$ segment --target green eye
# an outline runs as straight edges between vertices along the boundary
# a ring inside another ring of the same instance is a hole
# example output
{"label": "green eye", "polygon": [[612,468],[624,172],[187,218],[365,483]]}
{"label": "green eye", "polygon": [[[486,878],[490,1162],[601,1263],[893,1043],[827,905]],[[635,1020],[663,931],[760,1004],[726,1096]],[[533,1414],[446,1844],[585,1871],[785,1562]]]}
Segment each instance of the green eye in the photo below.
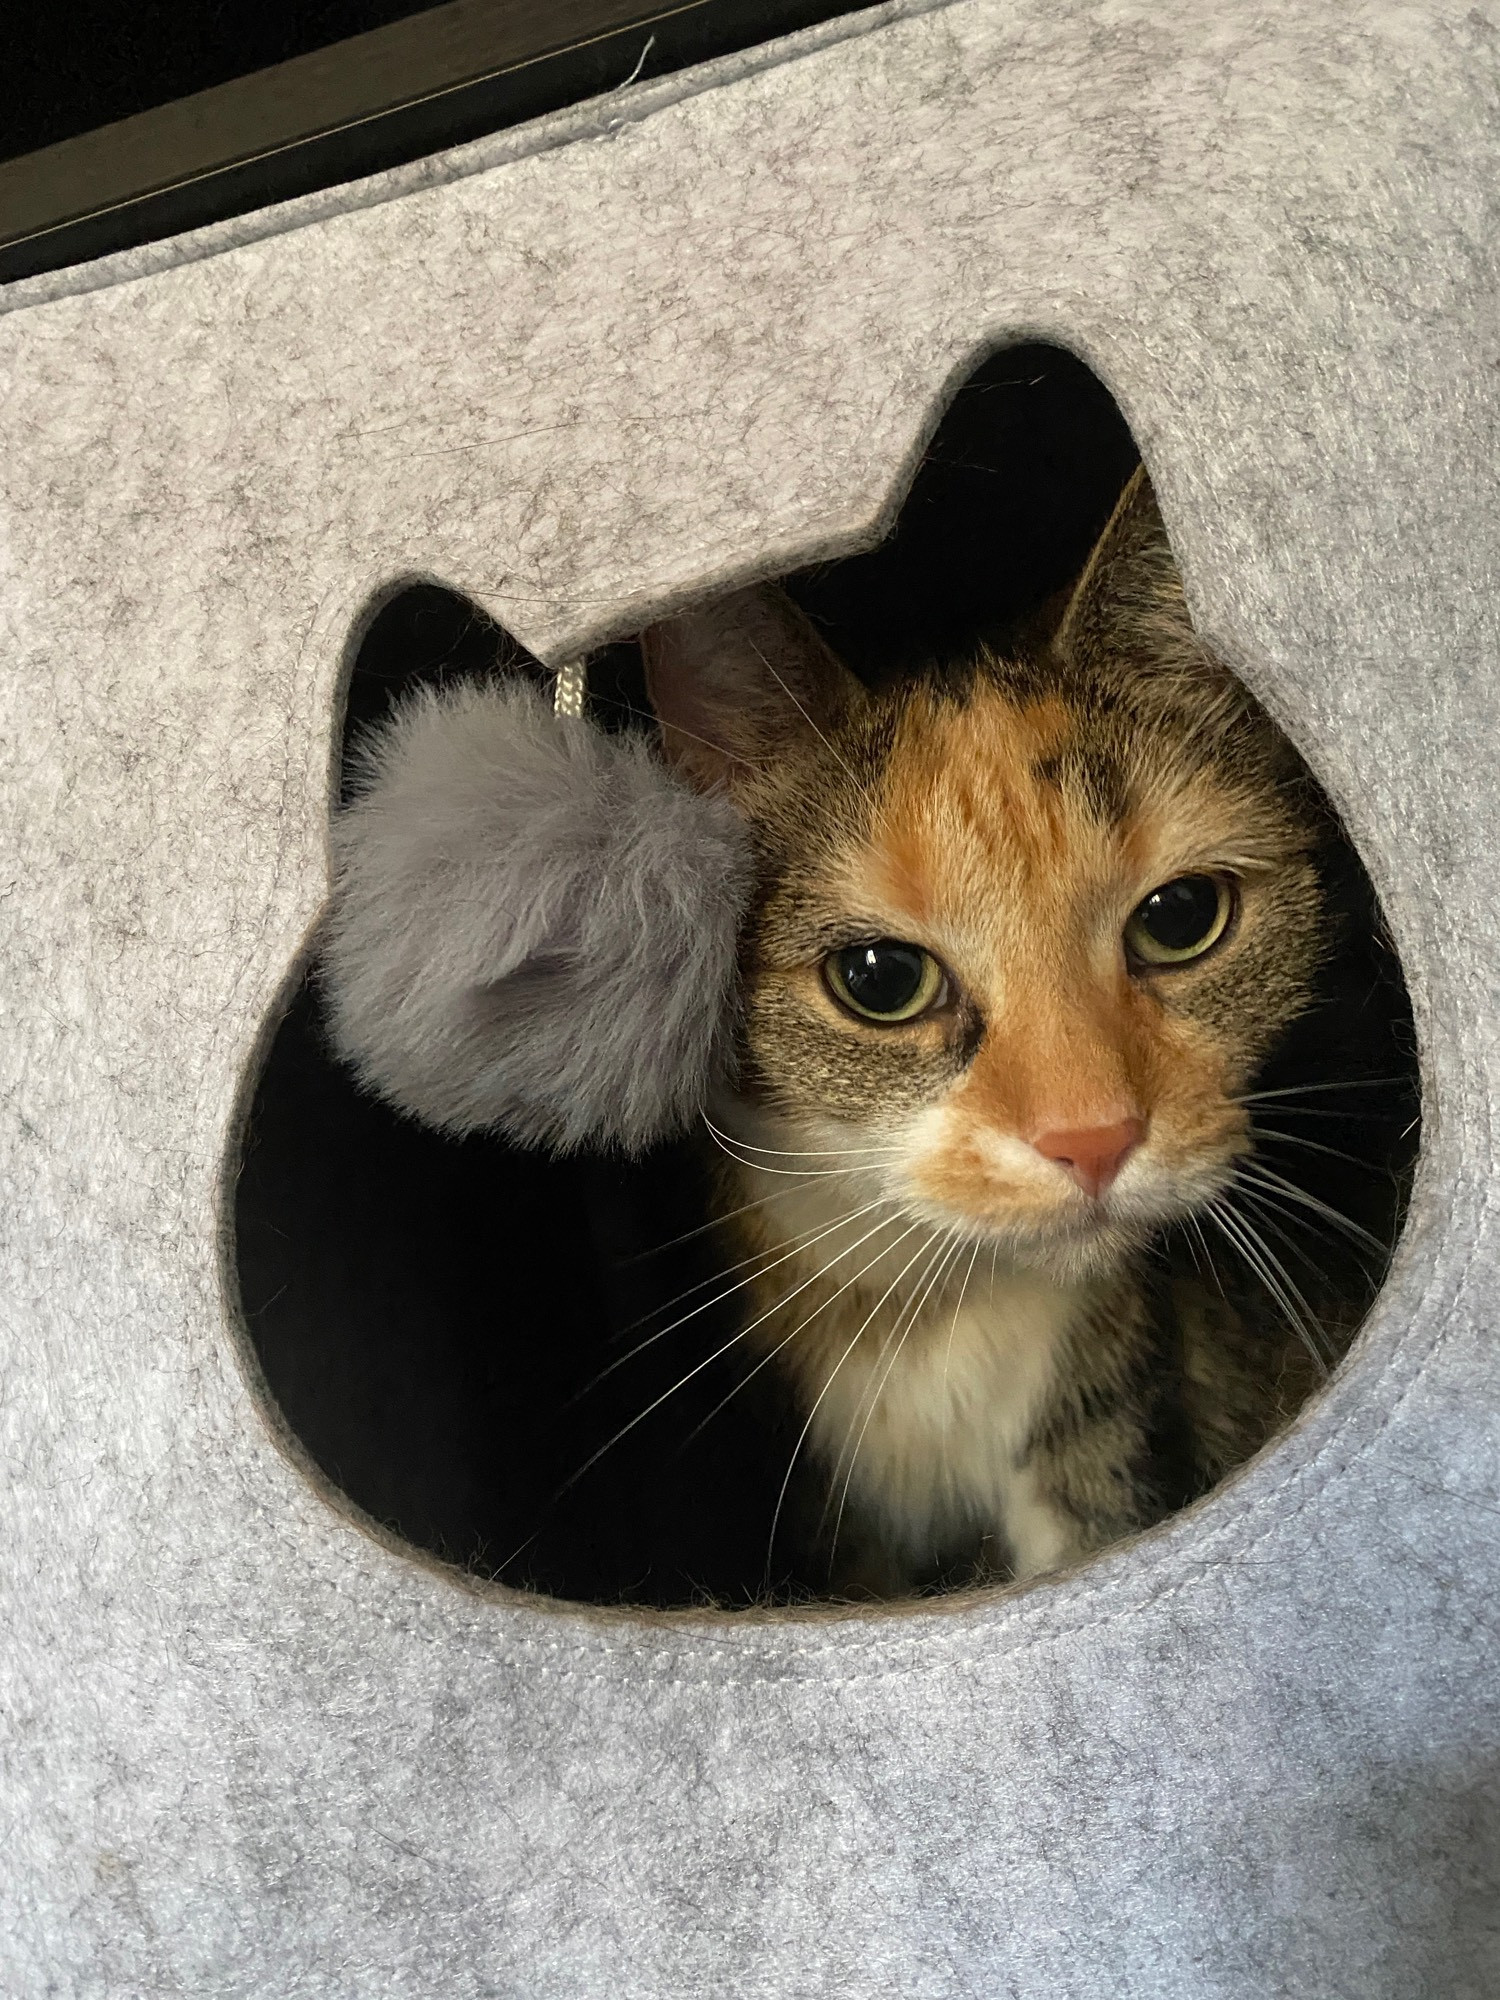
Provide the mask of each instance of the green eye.
{"label": "green eye", "polygon": [[1223,936],[1234,913],[1235,897],[1232,884],[1221,876],[1194,874],[1175,878],[1149,893],[1134,910],[1123,932],[1127,954],[1138,964],[1161,967],[1183,964],[1204,956]]}
{"label": "green eye", "polygon": [[831,953],[823,962],[824,980],[834,998],[861,1018],[886,1024],[909,1022],[929,1010],[945,994],[946,980],[942,968],[932,955],[919,947],[892,940],[879,940]]}

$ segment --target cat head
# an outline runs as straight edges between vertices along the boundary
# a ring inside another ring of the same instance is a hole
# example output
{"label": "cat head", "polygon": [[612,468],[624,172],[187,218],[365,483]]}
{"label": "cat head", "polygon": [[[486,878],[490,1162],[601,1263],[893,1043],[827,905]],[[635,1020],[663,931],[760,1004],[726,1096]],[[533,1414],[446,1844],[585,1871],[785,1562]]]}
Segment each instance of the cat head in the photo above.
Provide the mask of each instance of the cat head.
{"label": "cat head", "polygon": [[1196,640],[1151,488],[1141,473],[1128,486],[1051,638],[1022,659],[980,654],[890,690],[864,688],[782,592],[749,589],[644,634],[648,683],[669,759],[698,788],[727,796],[749,825],[757,888],[741,937],[742,1007],[738,1096],[725,1114],[740,1139],[790,1171],[838,1166],[921,1219],[970,1234],[1018,1263],[1064,1275],[1099,1270],[1221,1193],[1250,1142],[1243,1097],[1256,1070],[1309,1001],[1331,928],[1316,861],[1325,815],[1315,786],[1278,729]]}

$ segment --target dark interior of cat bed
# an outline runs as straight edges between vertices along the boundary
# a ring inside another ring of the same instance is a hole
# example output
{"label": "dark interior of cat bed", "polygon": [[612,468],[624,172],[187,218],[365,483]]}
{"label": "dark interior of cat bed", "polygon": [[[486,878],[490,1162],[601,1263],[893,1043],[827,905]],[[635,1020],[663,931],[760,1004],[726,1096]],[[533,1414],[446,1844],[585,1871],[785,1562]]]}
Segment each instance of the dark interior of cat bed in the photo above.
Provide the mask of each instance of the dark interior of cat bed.
{"label": "dark interior of cat bed", "polygon": [[[769,1538],[796,1429],[754,1382],[742,1391],[732,1358],[696,1367],[735,1331],[733,1297],[715,1306],[724,1254],[707,1228],[703,1167],[692,1143],[663,1146],[635,1162],[596,1154],[559,1160],[487,1137],[442,1138],[364,1094],[330,1053],[311,982],[298,989],[269,1048],[249,1114],[235,1207],[238,1275],[245,1318],[269,1394],[314,1461],[364,1512],[413,1544],[486,1577],[573,1600],[667,1606],[805,1601],[828,1593],[828,1575],[799,1543],[793,1515]],[[1005,650],[1079,570],[1138,459],[1128,428],[1101,383],[1072,356],[1037,345],[1008,349],[979,368],[955,399],[917,475],[894,532],[877,550],[784,579],[786,589],[869,684],[986,642]],[[1300,1092],[1301,1117],[1283,1119],[1275,1168],[1306,1196],[1278,1224],[1280,1270],[1250,1274],[1275,1288],[1309,1262],[1341,1264],[1372,1296],[1400,1223],[1417,1130],[1415,1051],[1407,995],[1361,866],[1349,849],[1338,894],[1363,939],[1327,1009],[1295,1030],[1257,1087]],[[432,584],[391,598],[370,622],[349,685],[345,748],[403,691],[496,670],[547,677],[471,604]],[[591,666],[592,717],[607,729],[650,727],[639,648],[622,643]]]}

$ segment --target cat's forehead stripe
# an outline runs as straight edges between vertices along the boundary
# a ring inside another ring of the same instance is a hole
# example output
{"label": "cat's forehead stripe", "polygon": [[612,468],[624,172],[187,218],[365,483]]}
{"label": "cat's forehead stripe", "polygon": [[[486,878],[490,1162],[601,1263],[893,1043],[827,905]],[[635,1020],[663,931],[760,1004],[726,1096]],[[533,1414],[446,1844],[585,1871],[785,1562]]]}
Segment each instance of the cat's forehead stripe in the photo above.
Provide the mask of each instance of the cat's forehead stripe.
{"label": "cat's forehead stripe", "polygon": [[1069,793],[1095,817],[1107,825],[1122,825],[1132,802],[1122,758],[1110,747],[1075,741],[1033,764],[1033,775],[1038,782]]}
{"label": "cat's forehead stripe", "polygon": [[928,697],[914,704],[891,746],[872,832],[871,859],[878,894],[917,921],[930,921],[967,867],[977,864],[1006,876],[1056,871],[1065,865],[1083,819],[1097,824],[1103,802],[1124,794],[1124,775],[1115,761],[1080,749],[1078,713],[1056,694],[1018,702],[989,687],[959,708]]}

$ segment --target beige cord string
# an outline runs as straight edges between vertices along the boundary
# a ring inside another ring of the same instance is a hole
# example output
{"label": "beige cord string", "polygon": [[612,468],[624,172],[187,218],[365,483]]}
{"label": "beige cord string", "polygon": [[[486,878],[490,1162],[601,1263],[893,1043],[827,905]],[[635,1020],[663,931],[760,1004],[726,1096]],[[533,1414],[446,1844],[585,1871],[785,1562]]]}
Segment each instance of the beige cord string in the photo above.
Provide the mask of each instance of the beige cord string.
{"label": "beige cord string", "polygon": [[581,659],[561,665],[556,671],[553,698],[554,713],[559,716],[581,718],[584,714],[587,685],[587,662]]}

